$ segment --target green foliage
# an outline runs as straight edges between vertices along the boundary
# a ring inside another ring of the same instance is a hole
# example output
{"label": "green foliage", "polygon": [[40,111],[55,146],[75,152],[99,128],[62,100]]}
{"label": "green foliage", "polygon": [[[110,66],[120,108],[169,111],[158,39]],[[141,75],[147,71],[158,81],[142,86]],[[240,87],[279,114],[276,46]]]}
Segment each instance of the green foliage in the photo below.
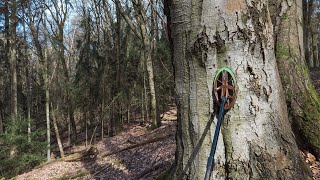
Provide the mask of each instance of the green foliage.
{"label": "green foliage", "polygon": [[19,114],[16,118],[7,118],[7,129],[6,133],[0,136],[0,139],[3,143],[0,150],[0,176],[8,177],[8,178],[13,176],[17,174],[30,169],[37,165],[44,160],[43,155],[46,149],[46,142],[42,141],[41,137],[45,137],[44,132],[39,130],[32,132],[30,136],[32,142],[28,142],[28,135],[27,131],[28,127],[28,120],[24,118]]}

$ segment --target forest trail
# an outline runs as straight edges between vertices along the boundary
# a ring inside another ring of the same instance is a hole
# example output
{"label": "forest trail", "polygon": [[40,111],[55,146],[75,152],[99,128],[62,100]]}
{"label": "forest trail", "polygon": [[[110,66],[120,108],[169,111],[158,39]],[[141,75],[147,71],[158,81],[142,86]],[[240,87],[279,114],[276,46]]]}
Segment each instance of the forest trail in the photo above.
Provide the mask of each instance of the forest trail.
{"label": "forest trail", "polygon": [[[162,119],[162,125],[160,128],[150,131],[148,131],[146,126],[140,126],[138,121],[131,122],[129,125],[125,126],[123,131],[114,137],[109,137],[99,141],[95,145],[99,152],[99,153],[96,157],[92,156],[78,161],[64,162],[66,161],[55,161],[46,165],[36,167],[31,171],[20,175],[15,178],[20,179],[102,179],[108,179],[112,180],[121,179],[155,179],[171,167],[174,161],[175,151],[176,112],[176,107],[171,107],[169,111],[165,113]],[[72,151],[85,150],[85,145],[73,147]]]}

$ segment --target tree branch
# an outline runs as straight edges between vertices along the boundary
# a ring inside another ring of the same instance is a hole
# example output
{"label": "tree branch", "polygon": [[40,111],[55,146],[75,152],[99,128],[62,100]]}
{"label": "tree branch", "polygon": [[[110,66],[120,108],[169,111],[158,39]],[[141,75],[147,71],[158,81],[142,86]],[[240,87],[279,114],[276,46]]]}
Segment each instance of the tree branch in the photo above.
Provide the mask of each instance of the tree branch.
{"label": "tree branch", "polygon": [[131,29],[134,33],[139,39],[143,39],[142,38],[141,32],[140,34],[137,30],[137,26],[136,28],[132,21],[128,16],[128,15],[124,13],[120,3],[119,0],[114,0],[115,3],[119,10],[121,15],[125,20],[127,22]]}

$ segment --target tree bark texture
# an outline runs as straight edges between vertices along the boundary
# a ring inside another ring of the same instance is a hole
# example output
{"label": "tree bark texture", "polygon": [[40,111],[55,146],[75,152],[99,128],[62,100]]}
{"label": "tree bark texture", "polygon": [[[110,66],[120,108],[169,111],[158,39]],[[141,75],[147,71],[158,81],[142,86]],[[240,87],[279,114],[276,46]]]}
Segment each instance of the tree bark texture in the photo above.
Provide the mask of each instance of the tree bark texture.
{"label": "tree bark texture", "polygon": [[[215,127],[217,108],[213,102],[212,93],[213,79],[216,72],[219,68],[227,66],[235,73],[239,89],[238,98],[234,107],[225,115],[215,157],[215,165],[211,179],[306,179],[307,174],[303,171],[304,163],[295,142],[288,118],[284,95],[277,67],[274,50],[273,26],[271,20],[267,2],[259,0],[205,0],[201,1],[187,0],[177,0],[171,2],[170,8],[173,45],[174,49],[173,54],[175,70],[175,84],[177,98],[178,114],[177,142],[175,175],[175,179],[203,179],[205,174],[207,160],[210,150]],[[215,123],[210,123],[213,118]]]}
{"label": "tree bark texture", "polygon": [[[302,0],[294,0],[292,1],[271,1],[276,6],[271,9],[276,30],[275,35],[276,39],[275,43],[276,47],[276,57],[280,75],[286,97],[286,101],[288,109],[289,116],[298,144],[300,148],[307,148],[319,156],[320,150],[320,100],[318,95],[313,86],[309,75],[309,71],[305,61],[305,56],[303,42],[303,28],[301,23],[302,21]],[[277,9],[281,9],[281,11],[277,11]],[[278,23],[276,23],[276,19],[278,19]]]}

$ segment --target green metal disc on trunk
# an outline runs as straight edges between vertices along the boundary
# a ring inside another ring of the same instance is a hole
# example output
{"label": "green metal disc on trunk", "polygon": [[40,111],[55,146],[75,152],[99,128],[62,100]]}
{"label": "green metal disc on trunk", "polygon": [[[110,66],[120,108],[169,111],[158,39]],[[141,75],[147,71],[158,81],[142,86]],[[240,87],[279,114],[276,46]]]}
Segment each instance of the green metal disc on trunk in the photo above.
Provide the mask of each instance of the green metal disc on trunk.
{"label": "green metal disc on trunk", "polygon": [[214,93],[214,99],[218,106],[220,104],[222,96],[227,97],[227,100],[224,106],[224,109],[227,110],[233,107],[234,104],[236,100],[237,95],[237,91],[236,80],[235,76],[232,71],[228,68],[225,67],[218,70],[214,78],[214,85],[213,89]]}

